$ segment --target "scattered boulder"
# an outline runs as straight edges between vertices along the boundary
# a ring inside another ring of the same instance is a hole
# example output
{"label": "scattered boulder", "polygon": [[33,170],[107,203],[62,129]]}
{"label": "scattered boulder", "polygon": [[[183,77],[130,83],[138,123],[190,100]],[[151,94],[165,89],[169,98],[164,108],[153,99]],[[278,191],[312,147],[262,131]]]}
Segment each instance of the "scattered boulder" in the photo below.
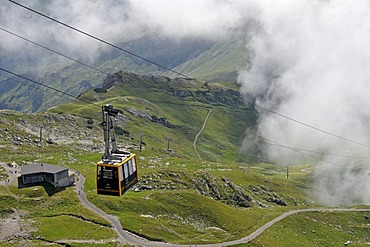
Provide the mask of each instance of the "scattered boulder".
{"label": "scattered boulder", "polygon": [[97,93],[102,93],[100,94],[104,93],[107,93],[107,89],[103,88],[96,88],[92,90]]}
{"label": "scattered boulder", "polygon": [[284,198],[282,198],[275,193],[268,193],[267,196],[266,200],[267,202],[271,202],[281,206],[287,206],[287,205],[283,199]]}
{"label": "scattered boulder", "polygon": [[223,177],[222,180],[223,181],[232,189],[233,193],[231,194],[231,198],[235,201],[236,201],[238,206],[245,207],[251,207],[252,205],[252,198],[248,195],[246,194],[244,189],[242,187],[235,185],[232,181],[225,177]]}
{"label": "scattered boulder", "polygon": [[176,125],[175,125],[171,123],[168,121],[166,120],[168,119],[161,117],[163,118],[158,118],[157,116],[153,115],[151,117],[151,121],[157,123],[159,123],[168,128],[175,129],[177,129],[181,127]]}

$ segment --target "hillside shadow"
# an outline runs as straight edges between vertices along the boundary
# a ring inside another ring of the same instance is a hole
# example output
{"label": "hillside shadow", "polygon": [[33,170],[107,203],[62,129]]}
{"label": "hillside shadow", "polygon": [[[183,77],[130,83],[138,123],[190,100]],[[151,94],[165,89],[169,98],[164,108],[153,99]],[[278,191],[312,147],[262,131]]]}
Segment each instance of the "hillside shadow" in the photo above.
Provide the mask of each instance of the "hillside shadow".
{"label": "hillside shadow", "polygon": [[36,186],[42,186],[45,190],[49,197],[50,197],[53,195],[66,189],[66,187],[62,187],[56,188],[51,184],[47,182],[40,182],[29,184],[23,184],[21,177],[18,177],[18,189],[35,187]]}

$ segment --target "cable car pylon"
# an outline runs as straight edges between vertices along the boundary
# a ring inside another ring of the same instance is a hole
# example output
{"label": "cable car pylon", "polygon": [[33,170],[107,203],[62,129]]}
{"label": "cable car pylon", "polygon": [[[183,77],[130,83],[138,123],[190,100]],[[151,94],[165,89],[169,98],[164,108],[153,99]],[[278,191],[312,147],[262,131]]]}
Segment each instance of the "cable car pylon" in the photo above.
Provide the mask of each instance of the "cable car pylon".
{"label": "cable car pylon", "polygon": [[102,125],[104,129],[104,134],[105,150],[101,161],[97,162],[96,173],[97,194],[121,196],[139,180],[138,175],[138,169],[137,165],[136,154],[119,150],[116,141],[116,136],[114,126],[114,118],[120,113],[124,113],[118,109],[114,109],[112,105],[109,104],[102,106],[102,112],[103,120]]}

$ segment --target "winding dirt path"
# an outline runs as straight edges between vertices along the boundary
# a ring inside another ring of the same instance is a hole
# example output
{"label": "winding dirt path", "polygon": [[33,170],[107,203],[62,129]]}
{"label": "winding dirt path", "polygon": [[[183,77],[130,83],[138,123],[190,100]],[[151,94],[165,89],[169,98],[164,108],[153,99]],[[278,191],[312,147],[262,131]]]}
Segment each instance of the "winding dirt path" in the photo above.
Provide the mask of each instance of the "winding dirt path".
{"label": "winding dirt path", "polygon": [[0,185],[6,186],[5,185],[13,184],[14,185],[16,183],[18,176],[20,173],[20,169],[17,164],[16,167],[10,167],[7,163],[1,162],[0,161],[0,166],[2,166],[5,170],[8,175],[8,179],[6,180],[0,181]]}
{"label": "winding dirt path", "polygon": [[[114,216],[108,214],[103,211],[90,202],[87,198],[83,190],[84,186],[85,178],[78,172],[78,181],[76,184],[76,191],[79,198],[83,206],[87,207],[105,219],[110,222],[113,228],[119,236],[119,240],[120,242],[138,246],[155,247],[159,247],[163,246],[168,247],[185,247],[190,245],[188,244],[186,245],[174,244],[152,241],[145,239],[130,232],[123,230],[119,220]],[[293,210],[286,212],[265,224],[249,235],[238,240],[230,241],[221,243],[213,244],[197,244],[194,246],[201,247],[212,247],[227,246],[246,243],[250,242],[261,234],[267,229],[276,223],[284,219],[285,218],[298,213],[307,212],[370,212],[370,208],[366,209],[346,208],[311,208],[307,209],[301,209]],[[4,164],[0,164],[0,165],[4,166],[9,173],[10,184],[15,183],[16,178],[19,173],[15,173],[18,168],[12,168],[8,167]],[[3,180],[2,182],[1,180],[0,185],[6,186]],[[211,110],[210,110],[207,116],[209,116]],[[11,169],[13,172],[12,174],[10,171]]]}
{"label": "winding dirt path", "polygon": [[188,246],[207,247],[214,247],[227,246],[247,243],[251,241],[257,237],[261,234],[267,229],[276,223],[291,215],[304,212],[370,212],[370,208],[368,209],[344,208],[315,208],[303,209],[291,210],[286,212],[265,224],[249,235],[238,240],[230,241],[221,243],[211,244],[189,244],[185,245],[165,243],[163,242],[150,241],[127,231],[123,230],[123,229],[118,219],[115,217],[106,213],[87,200],[86,195],[83,190],[85,179],[81,174],[78,174],[79,178],[78,182],[76,184],[76,189],[80,200],[83,205],[88,208],[92,210],[104,218],[111,223],[114,229],[120,237],[121,242],[137,246],[155,247],[159,247],[163,246],[168,247],[184,247]]}
{"label": "winding dirt path", "polygon": [[193,148],[198,158],[198,159],[202,159],[201,158],[198,152],[196,147],[196,143],[200,135],[204,129],[208,120],[209,117],[212,111],[212,108],[210,108],[204,121],[202,127],[196,136],[193,143]]}

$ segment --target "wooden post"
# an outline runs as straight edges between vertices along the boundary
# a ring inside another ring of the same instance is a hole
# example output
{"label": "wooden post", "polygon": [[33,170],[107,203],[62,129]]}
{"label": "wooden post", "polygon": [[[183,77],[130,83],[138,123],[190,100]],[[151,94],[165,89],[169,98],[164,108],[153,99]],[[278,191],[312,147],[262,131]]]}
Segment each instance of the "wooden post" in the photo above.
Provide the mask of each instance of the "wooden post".
{"label": "wooden post", "polygon": [[288,180],[289,176],[289,166],[287,164],[286,171],[286,177]]}
{"label": "wooden post", "polygon": [[40,126],[40,139],[39,141],[41,144],[42,140],[42,126]]}
{"label": "wooden post", "polygon": [[168,140],[167,150],[170,151],[171,151],[170,146],[171,137],[170,139],[168,136],[167,140]]}
{"label": "wooden post", "polygon": [[144,135],[140,134],[140,139],[139,146],[139,150],[142,151],[142,136]]}

